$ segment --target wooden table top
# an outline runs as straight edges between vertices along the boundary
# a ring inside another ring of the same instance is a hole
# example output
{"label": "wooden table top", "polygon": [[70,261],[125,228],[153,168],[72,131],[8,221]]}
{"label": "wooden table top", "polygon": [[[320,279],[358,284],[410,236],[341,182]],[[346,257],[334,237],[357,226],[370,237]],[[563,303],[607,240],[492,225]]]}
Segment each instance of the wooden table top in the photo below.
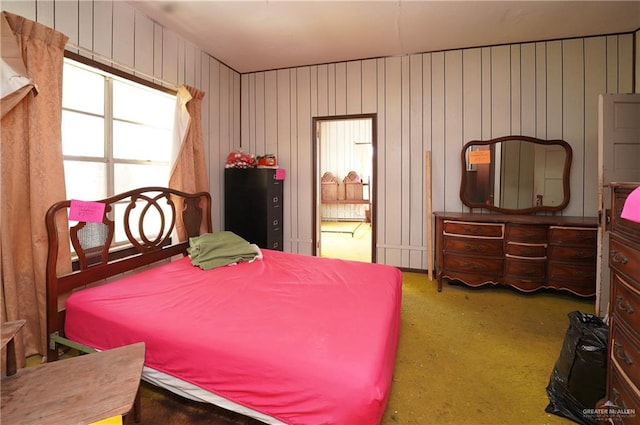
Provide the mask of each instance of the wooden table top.
{"label": "wooden table top", "polygon": [[38,424],[85,424],[128,413],[132,409],[141,377],[145,353],[145,343],[138,343],[122,347],[21,369],[14,375],[1,379],[1,415],[3,423]]}

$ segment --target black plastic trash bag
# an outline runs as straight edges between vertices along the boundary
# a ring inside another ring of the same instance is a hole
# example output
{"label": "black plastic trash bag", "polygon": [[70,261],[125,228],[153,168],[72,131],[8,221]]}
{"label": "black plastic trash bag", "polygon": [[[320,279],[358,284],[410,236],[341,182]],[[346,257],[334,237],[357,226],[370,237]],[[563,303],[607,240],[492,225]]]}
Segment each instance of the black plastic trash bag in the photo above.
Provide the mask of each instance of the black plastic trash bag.
{"label": "black plastic trash bag", "polygon": [[607,360],[608,326],[596,316],[575,311],[569,314],[569,327],[566,333],[561,353],[556,363],[546,390],[550,401],[545,411],[571,420],[580,424],[589,425],[597,425],[596,417],[587,416],[582,413],[586,409],[594,409],[597,402],[606,396],[606,370]]}

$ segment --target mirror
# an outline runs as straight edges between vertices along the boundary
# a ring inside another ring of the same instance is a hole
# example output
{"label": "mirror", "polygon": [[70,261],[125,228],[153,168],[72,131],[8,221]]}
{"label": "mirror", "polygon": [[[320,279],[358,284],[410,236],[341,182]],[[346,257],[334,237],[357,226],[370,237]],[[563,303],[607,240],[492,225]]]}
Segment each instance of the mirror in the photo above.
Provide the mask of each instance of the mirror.
{"label": "mirror", "polygon": [[572,158],[572,150],[569,144],[562,140],[544,140],[526,136],[507,136],[485,141],[470,141],[462,148],[462,175],[460,193],[462,203],[471,208],[482,208],[503,213],[520,214],[538,212],[553,212],[560,211],[566,207],[570,199],[569,176]]}

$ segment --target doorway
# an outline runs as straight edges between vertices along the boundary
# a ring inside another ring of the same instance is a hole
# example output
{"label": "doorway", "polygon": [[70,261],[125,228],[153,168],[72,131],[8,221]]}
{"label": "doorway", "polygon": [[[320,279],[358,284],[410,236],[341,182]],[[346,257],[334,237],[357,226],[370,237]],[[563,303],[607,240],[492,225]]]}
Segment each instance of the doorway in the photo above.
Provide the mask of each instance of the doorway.
{"label": "doorway", "polygon": [[337,258],[375,263],[375,244],[376,142],[376,114],[355,115],[313,118],[314,144],[314,242],[314,255],[324,257]]}

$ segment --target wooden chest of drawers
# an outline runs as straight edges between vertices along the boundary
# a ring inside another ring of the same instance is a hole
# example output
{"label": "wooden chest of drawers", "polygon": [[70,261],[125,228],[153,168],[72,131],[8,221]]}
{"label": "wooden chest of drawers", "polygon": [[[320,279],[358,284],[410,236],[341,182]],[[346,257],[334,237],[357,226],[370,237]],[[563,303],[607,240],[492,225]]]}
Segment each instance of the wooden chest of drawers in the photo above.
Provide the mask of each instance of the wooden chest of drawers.
{"label": "wooden chest of drawers", "polygon": [[613,413],[603,423],[630,424],[640,424],[640,224],[620,218],[620,214],[626,198],[638,184],[612,184],[612,208],[611,229],[609,243],[609,266],[611,271],[609,317],[609,357],[607,379],[607,397],[599,403],[598,407],[602,409],[613,409]]}
{"label": "wooden chest of drawers", "polygon": [[473,287],[490,283],[512,286],[528,293],[543,288],[552,288],[569,291],[582,296],[594,296],[595,292],[597,224],[596,218],[460,213],[436,212],[436,266],[438,290],[442,290],[442,279],[458,280]]}

